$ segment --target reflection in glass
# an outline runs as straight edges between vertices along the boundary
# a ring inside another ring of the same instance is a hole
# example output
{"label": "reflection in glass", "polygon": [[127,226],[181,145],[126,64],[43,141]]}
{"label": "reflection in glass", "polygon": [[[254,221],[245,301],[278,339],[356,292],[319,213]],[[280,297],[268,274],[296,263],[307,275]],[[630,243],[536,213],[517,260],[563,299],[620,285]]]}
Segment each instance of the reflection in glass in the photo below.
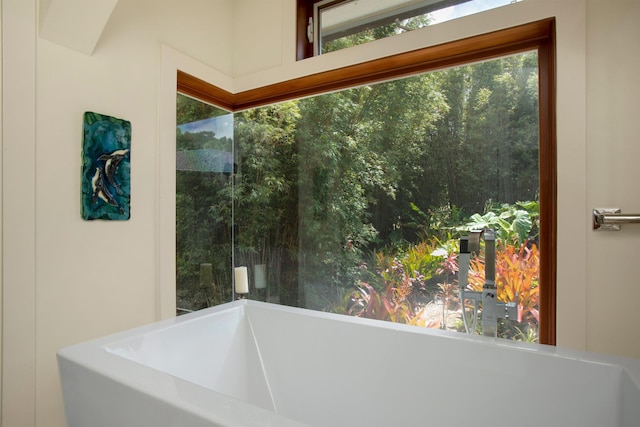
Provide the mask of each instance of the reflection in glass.
{"label": "reflection in glass", "polygon": [[200,101],[178,94],[177,111],[176,164],[176,285],[178,314],[196,310],[231,300],[231,288],[232,244],[231,219],[232,209],[233,135],[233,114]]}

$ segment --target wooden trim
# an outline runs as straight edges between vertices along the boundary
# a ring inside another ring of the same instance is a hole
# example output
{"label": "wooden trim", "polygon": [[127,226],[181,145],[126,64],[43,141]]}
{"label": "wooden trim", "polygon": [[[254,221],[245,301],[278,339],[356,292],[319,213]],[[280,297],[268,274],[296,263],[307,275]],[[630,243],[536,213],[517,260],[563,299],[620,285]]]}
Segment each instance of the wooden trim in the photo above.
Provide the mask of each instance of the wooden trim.
{"label": "wooden trim", "polygon": [[231,93],[207,82],[179,70],[177,72],[177,91],[181,93],[201,100],[231,111],[235,111],[235,96]]}
{"label": "wooden trim", "polygon": [[438,45],[420,49],[285,81],[233,94],[181,71],[178,71],[178,91],[233,111],[237,111],[337,90],[445,68],[535,49],[548,42],[554,29],[554,19],[546,19],[540,21]]}
{"label": "wooden trim", "polygon": [[229,110],[237,111],[337,90],[494,58],[501,56],[537,49],[539,62],[540,190],[540,287],[540,310],[539,343],[556,345],[556,231],[557,193],[555,84],[555,19],[551,18],[486,34],[399,54],[303,77],[233,94],[180,71],[178,73],[178,91]]}
{"label": "wooden trim", "polygon": [[235,94],[234,104],[236,111],[326,92],[410,75],[492,58],[537,48],[548,36],[551,30],[553,20],[548,19],[482,35],[403,53],[333,70],[282,82]]}
{"label": "wooden trim", "polygon": [[296,59],[300,60],[314,56],[313,55],[313,43],[309,42],[307,38],[307,32],[308,18],[313,16],[314,4],[314,0],[297,0],[297,16],[296,31],[297,29],[296,38]]}
{"label": "wooden trim", "polygon": [[556,139],[556,124],[555,33],[555,24],[553,21],[548,37],[538,47],[539,75],[539,122],[540,206],[540,247],[541,245],[539,304],[540,315],[539,330],[539,342],[545,344],[556,345],[556,293],[557,249],[556,245],[557,225],[557,168]]}

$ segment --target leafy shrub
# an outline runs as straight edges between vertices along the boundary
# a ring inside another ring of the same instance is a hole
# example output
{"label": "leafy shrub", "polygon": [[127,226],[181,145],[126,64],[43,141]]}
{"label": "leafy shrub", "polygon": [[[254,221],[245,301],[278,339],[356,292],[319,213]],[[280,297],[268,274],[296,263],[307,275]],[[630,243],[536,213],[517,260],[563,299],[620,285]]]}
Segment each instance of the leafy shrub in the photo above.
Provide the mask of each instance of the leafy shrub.
{"label": "leafy shrub", "polygon": [[441,257],[434,254],[434,243],[420,242],[419,244],[410,246],[401,253],[387,253],[383,251],[375,253],[373,261],[376,274],[370,284],[362,280],[356,287],[356,290],[350,295],[345,307],[345,314],[428,327],[439,327],[437,323],[428,321],[425,316],[426,291],[427,281],[434,276],[441,262]]}
{"label": "leafy shrub", "polygon": [[[340,307],[334,307],[333,311],[358,316],[430,327],[445,327],[446,315],[461,309],[457,276],[459,267],[457,240],[448,231],[444,242],[437,238],[425,239],[415,244],[402,247],[395,246],[375,253],[370,260],[371,267],[363,263],[369,275],[361,280],[354,291],[345,298]],[[483,215],[474,214],[465,225],[456,229],[461,235],[467,230],[483,228],[493,228],[497,230],[496,267],[496,284],[498,288],[498,300],[507,303],[518,300],[518,319],[501,320],[499,324],[500,337],[531,341],[537,340],[537,330],[539,322],[539,251],[535,241],[537,237],[537,202],[520,202],[513,205],[502,205],[493,208]],[[469,290],[481,291],[484,283],[484,254],[470,260]],[[442,319],[428,320],[426,309],[435,301],[442,305]]]}
{"label": "leafy shrub", "polygon": [[[518,316],[517,321],[521,323],[525,322],[533,326],[537,326],[539,322],[539,266],[540,262],[539,251],[534,243],[530,248],[524,244],[518,247],[508,244],[499,243],[496,253],[496,284],[498,288],[498,300],[504,302],[514,302],[518,298]],[[484,258],[476,257],[471,260],[471,267],[469,273],[469,288],[476,291],[481,291],[484,283]]]}
{"label": "leafy shrub", "polygon": [[503,204],[498,207],[489,206],[483,216],[477,213],[472,215],[464,226],[458,228],[459,231],[477,230],[491,228],[495,230],[497,240],[516,245],[521,245],[528,241],[536,241],[538,228],[537,223],[539,215],[539,202],[519,202],[513,205]]}

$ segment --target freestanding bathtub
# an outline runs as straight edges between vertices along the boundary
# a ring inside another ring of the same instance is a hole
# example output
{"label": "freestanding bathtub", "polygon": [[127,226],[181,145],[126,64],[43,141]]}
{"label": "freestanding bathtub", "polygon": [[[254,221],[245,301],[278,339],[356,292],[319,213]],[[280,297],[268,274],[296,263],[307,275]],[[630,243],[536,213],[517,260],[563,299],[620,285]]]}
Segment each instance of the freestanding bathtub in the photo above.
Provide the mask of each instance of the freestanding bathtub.
{"label": "freestanding bathtub", "polygon": [[532,345],[305,310],[245,300],[231,303],[59,350],[58,358],[66,416],[70,427],[312,426],[319,427],[356,426],[408,427],[413,426],[481,426],[640,427],[640,360],[615,358],[539,345]]}

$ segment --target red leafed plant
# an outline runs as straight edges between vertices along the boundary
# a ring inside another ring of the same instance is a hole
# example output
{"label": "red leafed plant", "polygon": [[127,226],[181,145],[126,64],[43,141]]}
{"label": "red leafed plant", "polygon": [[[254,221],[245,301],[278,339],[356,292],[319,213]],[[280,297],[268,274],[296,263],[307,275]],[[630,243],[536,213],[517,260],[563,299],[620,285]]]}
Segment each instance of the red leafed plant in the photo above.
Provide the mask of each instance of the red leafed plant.
{"label": "red leafed plant", "polygon": [[350,298],[346,314],[373,319],[382,320],[425,327],[436,328],[440,325],[426,319],[424,307],[416,311],[410,301],[406,297],[407,295],[398,289],[390,286],[386,287],[384,292],[379,292],[372,286],[365,282],[360,282],[358,290],[353,292]]}
{"label": "red leafed plant", "polygon": [[[514,302],[518,295],[518,322],[526,322],[536,326],[539,322],[539,279],[540,263],[539,250],[535,244],[528,247],[524,244],[518,247],[508,244],[499,244],[496,253],[496,284],[498,288],[498,300],[504,302]],[[481,291],[484,283],[484,260],[478,257],[471,260],[471,266],[469,274],[469,287],[474,290]]]}
{"label": "red leafed plant", "polygon": [[350,315],[428,327],[440,327],[432,321],[427,320],[424,307],[417,301],[417,296],[424,290],[426,278],[423,273],[430,274],[439,258],[431,255],[433,248],[427,242],[423,242],[410,248],[401,256],[379,252],[375,254],[375,265],[380,286],[376,286],[366,282],[361,281],[354,292],[350,295],[345,312]]}
{"label": "red leafed plant", "polygon": [[361,282],[355,291],[351,294],[347,307],[346,314],[355,316],[425,327],[436,328],[441,324],[428,320],[425,315],[425,309],[421,308],[417,310],[408,298],[411,287],[410,279],[406,277],[400,283],[393,281],[388,281],[383,291],[378,291],[371,285],[365,282]]}

